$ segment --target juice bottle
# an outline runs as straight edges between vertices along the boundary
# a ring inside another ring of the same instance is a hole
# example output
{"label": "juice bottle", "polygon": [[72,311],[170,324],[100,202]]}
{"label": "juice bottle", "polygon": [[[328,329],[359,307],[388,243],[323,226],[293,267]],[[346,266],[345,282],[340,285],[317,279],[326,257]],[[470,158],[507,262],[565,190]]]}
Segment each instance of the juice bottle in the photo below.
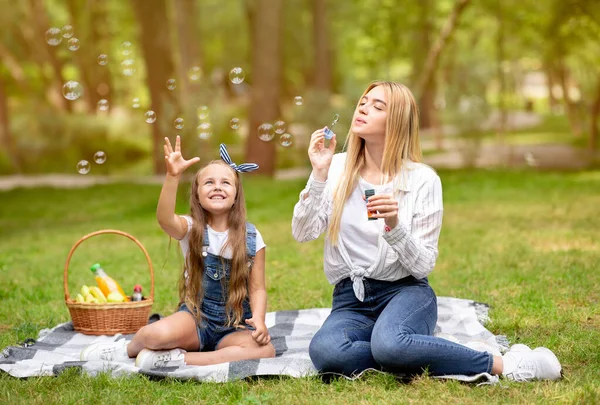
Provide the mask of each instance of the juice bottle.
{"label": "juice bottle", "polygon": [[115,280],[108,276],[98,263],[96,263],[91,267],[91,271],[95,274],[95,279],[101,291],[107,296],[113,291],[117,291],[123,296],[125,301],[129,301],[129,299],[124,292],[120,286]]}

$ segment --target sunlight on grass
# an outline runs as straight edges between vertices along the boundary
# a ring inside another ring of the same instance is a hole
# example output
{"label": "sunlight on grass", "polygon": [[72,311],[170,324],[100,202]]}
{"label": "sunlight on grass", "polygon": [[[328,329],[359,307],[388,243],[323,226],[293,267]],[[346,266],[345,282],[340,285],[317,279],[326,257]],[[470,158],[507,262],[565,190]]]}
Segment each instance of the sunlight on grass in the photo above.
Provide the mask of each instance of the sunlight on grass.
{"label": "sunlight on grass", "polygon": [[[600,171],[556,173],[481,171],[440,171],[444,190],[444,222],[440,239],[440,253],[435,271],[430,275],[430,283],[438,295],[473,299],[491,304],[490,321],[486,326],[494,333],[506,335],[511,342],[553,348],[562,363],[566,378],[558,383],[517,384],[504,382],[498,386],[477,387],[423,376],[404,384],[389,375],[374,373],[352,382],[341,378],[325,384],[318,378],[266,378],[220,384],[150,379],[146,377],[116,378],[104,375],[93,378],[70,370],[57,377],[20,380],[0,373],[0,402],[38,403],[113,402],[126,398],[135,403],[185,402],[267,404],[419,403],[471,404],[490,403],[599,403],[600,385],[600,292],[597,288],[600,283],[600,215]],[[167,315],[174,311],[178,300],[176,284],[183,268],[178,245],[161,231],[154,216],[160,185],[115,184],[68,190],[46,188],[1,192],[0,241],[0,346],[5,347],[36,336],[40,330],[70,320],[62,284],[63,270],[68,251],[81,236],[99,229],[120,229],[138,238],[150,254],[155,270],[155,301],[152,311]],[[332,288],[323,275],[322,239],[300,245],[291,236],[291,213],[306,180],[278,181],[258,177],[245,179],[249,220],[257,225],[267,244],[266,266],[269,311],[330,306]],[[93,284],[89,266],[98,261],[128,289],[139,281],[146,288],[150,282],[145,258],[133,242],[120,237],[104,236],[84,241],[72,259],[69,275],[69,289],[75,290],[83,283]],[[177,212],[187,212],[187,185],[180,188]]]}

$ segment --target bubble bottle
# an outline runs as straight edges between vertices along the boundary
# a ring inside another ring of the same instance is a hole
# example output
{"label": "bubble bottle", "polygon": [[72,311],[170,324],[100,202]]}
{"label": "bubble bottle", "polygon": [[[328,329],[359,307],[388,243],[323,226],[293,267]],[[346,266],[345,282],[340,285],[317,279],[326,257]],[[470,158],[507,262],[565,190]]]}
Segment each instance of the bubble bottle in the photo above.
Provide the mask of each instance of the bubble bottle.
{"label": "bubble bottle", "polygon": [[333,138],[334,132],[330,129],[334,126],[335,126],[339,118],[339,114],[335,114],[332,122],[331,125],[324,130],[325,138],[325,139],[329,140]]}

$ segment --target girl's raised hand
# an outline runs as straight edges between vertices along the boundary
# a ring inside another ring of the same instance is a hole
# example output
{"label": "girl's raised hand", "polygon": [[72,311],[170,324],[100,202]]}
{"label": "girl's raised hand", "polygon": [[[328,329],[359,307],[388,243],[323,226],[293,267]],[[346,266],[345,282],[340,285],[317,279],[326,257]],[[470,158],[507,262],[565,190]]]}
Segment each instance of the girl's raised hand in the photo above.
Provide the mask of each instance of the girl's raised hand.
{"label": "girl's raised hand", "polygon": [[196,163],[200,161],[200,157],[195,157],[186,161],[181,154],[181,142],[179,134],[176,138],[176,143],[174,151],[168,138],[165,136],[165,143],[164,148],[166,167],[167,173],[172,176],[177,177],[181,175],[187,168]]}
{"label": "girl's raised hand", "polygon": [[335,151],[336,141],[336,135],[334,134],[329,143],[328,147],[325,147],[325,127],[314,132],[311,136],[308,150],[308,154],[313,170],[313,174],[316,180],[322,181],[326,180],[327,174]]}

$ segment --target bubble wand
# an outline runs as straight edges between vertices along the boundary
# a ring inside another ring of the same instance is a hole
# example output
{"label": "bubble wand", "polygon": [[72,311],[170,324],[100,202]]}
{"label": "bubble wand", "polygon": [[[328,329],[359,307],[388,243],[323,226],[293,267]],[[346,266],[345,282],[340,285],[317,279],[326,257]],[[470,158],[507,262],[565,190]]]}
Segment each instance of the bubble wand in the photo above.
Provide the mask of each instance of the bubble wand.
{"label": "bubble wand", "polygon": [[335,126],[339,118],[339,114],[335,114],[332,122],[330,126],[325,128],[324,135],[325,133],[325,139],[329,140],[333,138],[334,132],[330,129],[334,126]]}

